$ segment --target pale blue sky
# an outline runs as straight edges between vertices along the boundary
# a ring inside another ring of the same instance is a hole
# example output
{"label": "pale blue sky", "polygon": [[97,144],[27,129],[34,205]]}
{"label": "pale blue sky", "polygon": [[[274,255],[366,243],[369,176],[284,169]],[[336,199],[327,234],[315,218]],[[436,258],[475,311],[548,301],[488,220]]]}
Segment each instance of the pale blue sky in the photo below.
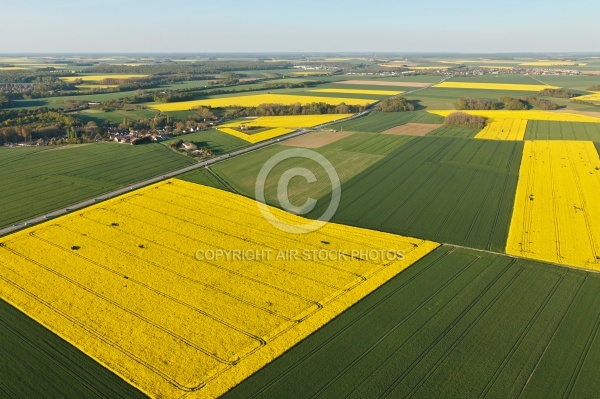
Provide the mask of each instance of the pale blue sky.
{"label": "pale blue sky", "polygon": [[237,0],[194,1],[190,0],[106,0],[84,1],[0,0],[0,16],[1,26],[0,53],[29,52],[352,52],[600,52],[600,2],[596,0],[549,1],[531,0],[467,1],[412,0],[408,1],[304,0],[295,1]]}

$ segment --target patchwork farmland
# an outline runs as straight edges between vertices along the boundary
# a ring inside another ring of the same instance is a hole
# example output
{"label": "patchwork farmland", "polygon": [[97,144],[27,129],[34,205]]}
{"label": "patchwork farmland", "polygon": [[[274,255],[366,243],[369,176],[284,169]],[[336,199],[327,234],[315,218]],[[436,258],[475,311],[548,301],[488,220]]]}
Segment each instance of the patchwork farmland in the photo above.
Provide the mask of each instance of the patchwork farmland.
{"label": "patchwork farmland", "polygon": [[542,398],[560,396],[593,397],[590,387],[597,385],[594,359],[599,355],[597,345],[590,345],[597,333],[600,316],[597,292],[600,287],[600,277],[595,273],[589,273],[491,254],[443,246],[402,273],[368,297],[225,395],[225,399],[287,397],[291,398],[312,397],[324,398],[335,397],[370,398],[388,397],[433,398],[464,397]]}
{"label": "patchwork farmland", "polygon": [[[522,153],[523,143],[486,140],[470,141],[459,139],[402,136],[356,133],[316,150],[331,161],[341,178],[343,196],[334,218],[336,222],[404,235],[422,237],[432,240],[504,252]],[[241,158],[218,164],[213,169],[240,193],[249,196],[254,196],[254,186],[260,167],[264,162],[283,148],[272,147]],[[326,180],[322,183],[324,171],[315,169],[319,183],[310,189],[300,183],[289,187],[289,197],[300,202],[309,195],[320,200],[312,215],[320,215],[328,204],[331,187]],[[277,204],[276,188],[279,177],[295,163],[281,163],[272,173],[266,184],[267,202]],[[311,163],[295,161],[297,166],[311,167]]]}
{"label": "patchwork farmland", "polygon": [[3,179],[0,205],[3,211],[0,215],[0,226],[4,226],[72,204],[126,185],[147,179],[192,164],[192,160],[177,154],[158,144],[153,144],[146,146],[124,146],[116,144],[103,143],[98,144],[50,149],[46,147],[33,147],[25,149],[0,149],[0,165],[6,173]]}
{"label": "patchwork farmland", "polygon": [[[253,201],[217,190],[178,180],[169,180],[5,238],[0,247],[3,266],[0,276],[0,294],[8,301],[19,305],[26,313],[153,397],[173,397],[188,393],[199,398],[223,393],[436,247],[436,243],[332,224],[316,232],[302,235],[284,235],[260,214]],[[338,258],[316,257],[309,262],[301,258],[263,258],[265,252],[278,250],[327,252],[339,253]],[[234,263],[213,254],[217,250],[261,253],[260,258],[241,258]],[[301,229],[307,220],[274,209],[274,216]],[[364,257],[364,251],[401,251],[403,257]],[[179,212],[195,212],[199,223],[181,218]],[[203,277],[198,280],[199,264]],[[146,348],[162,348],[150,352]]]}
{"label": "patchwork farmland", "polygon": [[[5,173],[0,184],[0,228],[21,229],[0,237],[0,398],[277,398],[281,397],[516,398],[595,398],[600,387],[596,373],[598,363],[600,202],[600,112],[596,103],[600,85],[600,60],[593,57],[523,56],[432,56],[406,57],[363,55],[249,55],[207,56],[173,53],[163,56],[0,56],[0,145],[0,163]],[[325,157],[331,166],[306,158],[289,158],[274,166],[263,181],[256,178],[267,161],[290,150]],[[459,111],[486,119],[475,124],[453,122],[445,117]],[[85,199],[94,204],[55,218],[51,213]],[[321,227],[324,210],[337,198],[341,201],[331,219]],[[265,204],[256,203],[257,183],[264,184]],[[329,176],[336,172],[342,192],[338,198]],[[133,147],[120,138],[143,139]]]}

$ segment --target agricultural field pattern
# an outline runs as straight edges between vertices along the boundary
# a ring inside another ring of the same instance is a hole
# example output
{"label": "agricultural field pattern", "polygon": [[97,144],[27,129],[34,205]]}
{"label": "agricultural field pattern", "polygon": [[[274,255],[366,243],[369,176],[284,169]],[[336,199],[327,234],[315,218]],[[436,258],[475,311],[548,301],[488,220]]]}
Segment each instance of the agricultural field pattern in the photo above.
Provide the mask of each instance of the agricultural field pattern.
{"label": "agricultural field pattern", "polygon": [[[600,273],[600,55],[584,53],[513,54],[279,53],[143,53],[142,46],[137,54],[0,53],[0,282],[0,398],[142,398],[165,399],[327,398],[594,399],[600,391]],[[195,20],[198,35],[227,12],[215,2],[218,16]],[[244,21],[263,25],[263,17],[247,12]],[[218,29],[244,25],[234,17]],[[257,42],[248,28],[243,43]]]}

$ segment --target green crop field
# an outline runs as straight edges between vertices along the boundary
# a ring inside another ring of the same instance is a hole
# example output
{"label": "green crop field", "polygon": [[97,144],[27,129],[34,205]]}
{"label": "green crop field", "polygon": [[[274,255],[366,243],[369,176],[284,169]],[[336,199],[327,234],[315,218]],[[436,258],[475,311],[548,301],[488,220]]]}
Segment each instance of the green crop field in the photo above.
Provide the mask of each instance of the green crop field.
{"label": "green crop field", "polygon": [[[497,100],[503,96],[508,96],[516,98],[536,95],[535,92],[517,91],[504,91],[498,90],[476,89],[440,88],[433,87],[427,88],[417,92],[409,94],[405,97],[409,100],[417,100],[419,105],[431,109],[455,109],[454,103],[459,97],[482,98],[492,100]],[[540,86],[541,91],[544,86]]]}
{"label": "green crop field", "polygon": [[465,128],[453,126],[443,126],[427,134],[429,136],[451,137],[455,137],[472,138],[479,133],[480,129]]}
{"label": "green crop field", "polygon": [[225,395],[223,399],[284,397],[289,398],[438,398],[594,398],[600,388],[596,367],[600,354],[600,346],[595,344],[600,323],[600,275],[497,255],[443,246],[415,264],[308,338]]}
{"label": "green crop field", "polygon": [[240,149],[249,146],[249,142],[219,131],[215,129],[182,135],[162,142],[162,144],[167,146],[171,143],[181,140],[185,142],[191,142],[199,148],[207,148],[211,150],[215,156]]}
{"label": "green crop field", "polygon": [[[315,97],[313,96],[323,97],[344,98],[353,99],[357,98],[364,99],[373,100],[373,102],[378,101],[392,96],[395,94],[385,95],[372,94],[356,93],[339,93],[317,92],[309,91],[312,90],[326,89],[331,87],[328,85],[321,85],[313,88],[307,89],[295,89],[287,90],[284,94],[289,94],[298,96],[302,96]],[[346,89],[352,89],[352,87],[346,87]]]}
{"label": "green crop field", "polygon": [[600,124],[596,123],[568,122],[544,121],[538,121],[532,120],[528,121],[525,136],[525,140],[577,140],[596,141],[600,142]]}
{"label": "green crop field", "polygon": [[[499,251],[504,251],[512,210],[523,146],[523,142],[469,140],[439,137],[413,137],[366,134],[355,134],[316,150],[331,162],[340,176],[342,183],[341,203],[334,217],[334,222],[449,243]],[[303,166],[323,173],[317,174],[318,182],[308,186],[300,180],[290,186],[290,198],[296,198],[297,203],[304,203],[308,195],[318,200],[315,210],[308,215],[319,217],[328,203],[331,187],[323,171],[309,161],[291,160],[280,163],[273,171],[267,183],[266,198],[270,204],[278,206],[275,187],[279,176],[292,166]],[[283,146],[274,146],[212,166],[213,170],[239,192],[249,197],[254,196],[256,178],[260,169],[269,158],[282,150]]]}
{"label": "green crop field", "polygon": [[206,169],[197,169],[177,176],[177,178],[183,180],[202,185],[216,188],[228,191],[228,188],[218,179]]}
{"label": "green crop field", "polygon": [[394,92],[399,93],[406,90],[412,90],[416,88],[412,87],[406,87],[391,85],[381,85],[381,83],[386,83],[382,81],[373,81],[379,84],[375,85],[366,84],[355,84],[333,83],[324,85],[320,85],[314,88],[319,89],[332,89],[355,90],[382,90]]}
{"label": "green crop field", "polygon": [[[361,172],[381,161],[387,154],[410,143],[413,137],[386,135],[362,134],[358,133],[339,141],[314,150],[327,158],[332,164],[342,182],[348,181]],[[325,203],[331,191],[331,184],[324,169],[311,160],[294,158],[279,163],[271,172],[265,184],[265,195],[268,203],[277,204],[277,185],[281,174],[292,167],[305,167],[315,174],[317,182],[307,185],[303,179],[294,179],[290,182],[288,193],[291,202],[301,204],[309,197]],[[290,148],[282,145],[275,145],[214,165],[210,168],[222,178],[239,193],[248,197],[254,197],[257,177],[260,170],[268,159],[281,152]]]}
{"label": "green crop field", "polygon": [[534,78],[530,76],[521,75],[513,74],[487,74],[479,76],[456,76],[449,80],[451,82],[495,83],[502,84],[518,84],[537,85],[541,85],[540,90],[542,90],[544,84]]}
{"label": "green crop field", "polygon": [[365,133],[356,133],[344,139],[326,146],[322,147],[321,151],[327,152],[329,150],[347,151],[353,153],[359,153],[377,155],[388,155],[415,138],[411,136],[405,136],[385,135]]}
{"label": "green crop field", "polygon": [[[553,85],[577,90],[584,90],[592,86],[600,84],[600,76],[580,76],[550,75],[543,75],[535,78],[549,85]],[[599,69],[600,67],[595,67]]]}
{"label": "green crop field", "polygon": [[107,112],[100,110],[86,110],[70,113],[68,114],[71,116],[81,120],[85,123],[91,121],[95,122],[99,127],[106,122],[117,124],[122,123],[126,119],[130,121],[151,118],[158,114],[158,112],[153,110],[116,110]]}
{"label": "green crop field", "polygon": [[[511,142],[455,139],[436,137],[419,137],[412,140],[377,163],[343,184],[341,203],[332,221],[340,223],[399,234],[478,248],[504,251],[512,210],[523,146],[523,142]],[[322,201],[311,214],[318,218],[324,211]]]}
{"label": "green crop field", "polygon": [[19,148],[0,149],[0,164],[4,172],[2,179],[2,195],[0,199],[0,226],[5,226],[91,197],[132,183],[156,176],[162,173],[180,168],[195,163],[191,158],[180,155],[160,144],[152,144],[135,146],[112,143],[98,143],[86,145],[59,147],[38,147],[34,150]]}
{"label": "green crop field", "polygon": [[358,118],[345,122],[338,123],[330,126],[331,129],[347,131],[370,132],[378,133],[399,125],[409,123],[443,123],[444,119],[443,117],[423,111],[414,111],[412,112],[373,112],[364,117]]}
{"label": "green crop field", "polygon": [[[356,79],[363,80],[373,79],[379,81],[402,82],[410,82],[431,83],[435,83],[439,82],[442,78],[442,76],[432,75],[415,75],[413,76],[410,75],[406,76],[391,77],[387,76],[385,77],[373,76],[375,77],[361,76],[355,77]],[[352,76],[351,79],[355,79]]]}
{"label": "green crop field", "polygon": [[0,398],[61,398],[66,399],[89,398],[145,398],[147,397],[116,375],[35,321],[0,299],[0,373]]}

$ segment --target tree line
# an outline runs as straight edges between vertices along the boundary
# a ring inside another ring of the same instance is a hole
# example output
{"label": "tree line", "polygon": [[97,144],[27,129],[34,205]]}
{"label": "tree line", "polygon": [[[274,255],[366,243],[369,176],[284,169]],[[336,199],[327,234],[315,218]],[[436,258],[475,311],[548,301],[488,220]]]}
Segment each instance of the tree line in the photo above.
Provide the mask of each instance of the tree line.
{"label": "tree line", "polygon": [[274,116],[297,115],[324,114],[337,114],[358,113],[364,111],[367,107],[360,105],[350,105],[343,103],[336,105],[332,105],[321,102],[314,102],[305,104],[297,103],[289,105],[277,104],[262,104],[255,107],[246,107],[235,111],[231,116]]}
{"label": "tree line", "polygon": [[531,96],[524,98],[516,98],[504,96],[497,101],[487,99],[475,98],[460,98],[455,101],[454,105],[457,110],[498,110],[502,109],[509,110],[527,110],[534,107],[546,110],[554,110],[559,108],[559,105],[551,101]]}

